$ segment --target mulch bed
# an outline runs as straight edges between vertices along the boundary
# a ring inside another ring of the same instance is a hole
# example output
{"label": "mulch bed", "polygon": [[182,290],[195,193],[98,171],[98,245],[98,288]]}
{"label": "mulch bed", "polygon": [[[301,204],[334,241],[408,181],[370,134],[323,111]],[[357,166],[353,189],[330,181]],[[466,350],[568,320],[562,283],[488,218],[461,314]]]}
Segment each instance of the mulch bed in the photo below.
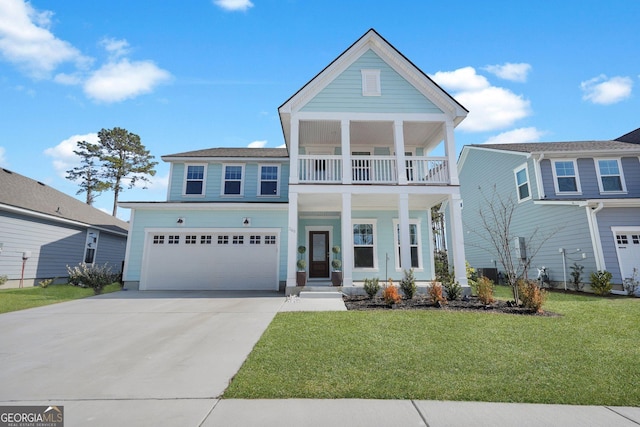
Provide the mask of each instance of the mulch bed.
{"label": "mulch bed", "polygon": [[450,301],[440,307],[424,296],[420,295],[416,295],[413,299],[409,300],[404,299],[399,303],[389,307],[380,296],[370,300],[367,296],[343,296],[343,300],[348,310],[428,310],[461,311],[512,314],[538,316],[555,317],[560,316],[559,314],[546,311],[542,313],[537,313],[529,309],[515,305],[508,301],[498,300],[489,305],[482,304],[477,297],[473,296],[465,299]]}

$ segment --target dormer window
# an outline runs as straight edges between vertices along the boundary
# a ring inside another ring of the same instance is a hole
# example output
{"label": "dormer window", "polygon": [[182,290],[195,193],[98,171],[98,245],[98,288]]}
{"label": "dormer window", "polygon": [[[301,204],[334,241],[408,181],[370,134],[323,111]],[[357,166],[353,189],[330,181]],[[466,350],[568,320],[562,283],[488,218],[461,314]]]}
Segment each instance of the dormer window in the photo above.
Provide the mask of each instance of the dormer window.
{"label": "dormer window", "polygon": [[205,171],[205,165],[186,165],[185,176],[185,180],[184,195],[204,195]]}
{"label": "dormer window", "polygon": [[577,165],[575,160],[553,160],[553,172],[555,189],[557,194],[562,194],[566,193],[571,194],[581,194],[581,189],[578,174]]}
{"label": "dormer window", "polygon": [[597,166],[596,170],[597,172],[599,189],[601,193],[626,193],[626,186],[623,175],[620,159],[597,159],[596,162]]}
{"label": "dormer window", "polygon": [[381,96],[380,70],[376,69],[361,69],[362,79],[362,92],[363,96]]}

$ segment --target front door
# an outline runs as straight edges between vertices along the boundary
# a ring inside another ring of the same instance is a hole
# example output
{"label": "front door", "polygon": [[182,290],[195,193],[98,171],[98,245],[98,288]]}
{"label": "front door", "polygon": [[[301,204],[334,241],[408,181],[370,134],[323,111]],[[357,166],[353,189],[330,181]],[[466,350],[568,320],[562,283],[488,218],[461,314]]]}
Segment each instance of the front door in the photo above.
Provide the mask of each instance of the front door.
{"label": "front door", "polygon": [[309,274],[310,278],[329,278],[329,231],[309,231],[310,252],[309,257],[310,261]]}

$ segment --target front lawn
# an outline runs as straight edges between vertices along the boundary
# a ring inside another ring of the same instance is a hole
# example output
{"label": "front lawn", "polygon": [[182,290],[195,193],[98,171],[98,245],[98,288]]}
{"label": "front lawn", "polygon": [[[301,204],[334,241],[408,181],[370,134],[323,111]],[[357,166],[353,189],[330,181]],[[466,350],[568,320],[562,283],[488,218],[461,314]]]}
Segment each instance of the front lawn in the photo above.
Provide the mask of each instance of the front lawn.
{"label": "front lawn", "polygon": [[[38,287],[7,289],[0,290],[0,313],[8,312],[46,305],[77,299],[83,298],[94,295],[94,290],[87,288],[83,288],[66,284],[60,284],[56,285],[51,285],[46,288]],[[121,287],[119,283],[114,283],[104,288],[103,293],[119,291]]]}
{"label": "front lawn", "polygon": [[[554,317],[444,311],[376,311],[285,313],[278,314],[224,394],[224,398],[342,398],[450,400],[640,406],[640,298],[610,298],[552,293],[544,308],[562,315]],[[506,300],[509,291],[504,288],[499,292]]]}

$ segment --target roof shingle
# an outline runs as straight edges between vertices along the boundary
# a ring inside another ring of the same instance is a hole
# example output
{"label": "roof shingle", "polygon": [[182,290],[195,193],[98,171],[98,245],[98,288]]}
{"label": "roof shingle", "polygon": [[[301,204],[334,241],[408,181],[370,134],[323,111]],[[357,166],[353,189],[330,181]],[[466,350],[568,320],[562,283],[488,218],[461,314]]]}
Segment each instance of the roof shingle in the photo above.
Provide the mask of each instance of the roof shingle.
{"label": "roof shingle", "polygon": [[216,158],[214,157],[229,158],[233,157],[244,158],[250,157],[257,158],[279,158],[288,157],[288,152],[286,148],[228,148],[223,147],[219,148],[211,148],[173,154],[161,156],[164,161],[170,158],[182,157],[205,158]]}

